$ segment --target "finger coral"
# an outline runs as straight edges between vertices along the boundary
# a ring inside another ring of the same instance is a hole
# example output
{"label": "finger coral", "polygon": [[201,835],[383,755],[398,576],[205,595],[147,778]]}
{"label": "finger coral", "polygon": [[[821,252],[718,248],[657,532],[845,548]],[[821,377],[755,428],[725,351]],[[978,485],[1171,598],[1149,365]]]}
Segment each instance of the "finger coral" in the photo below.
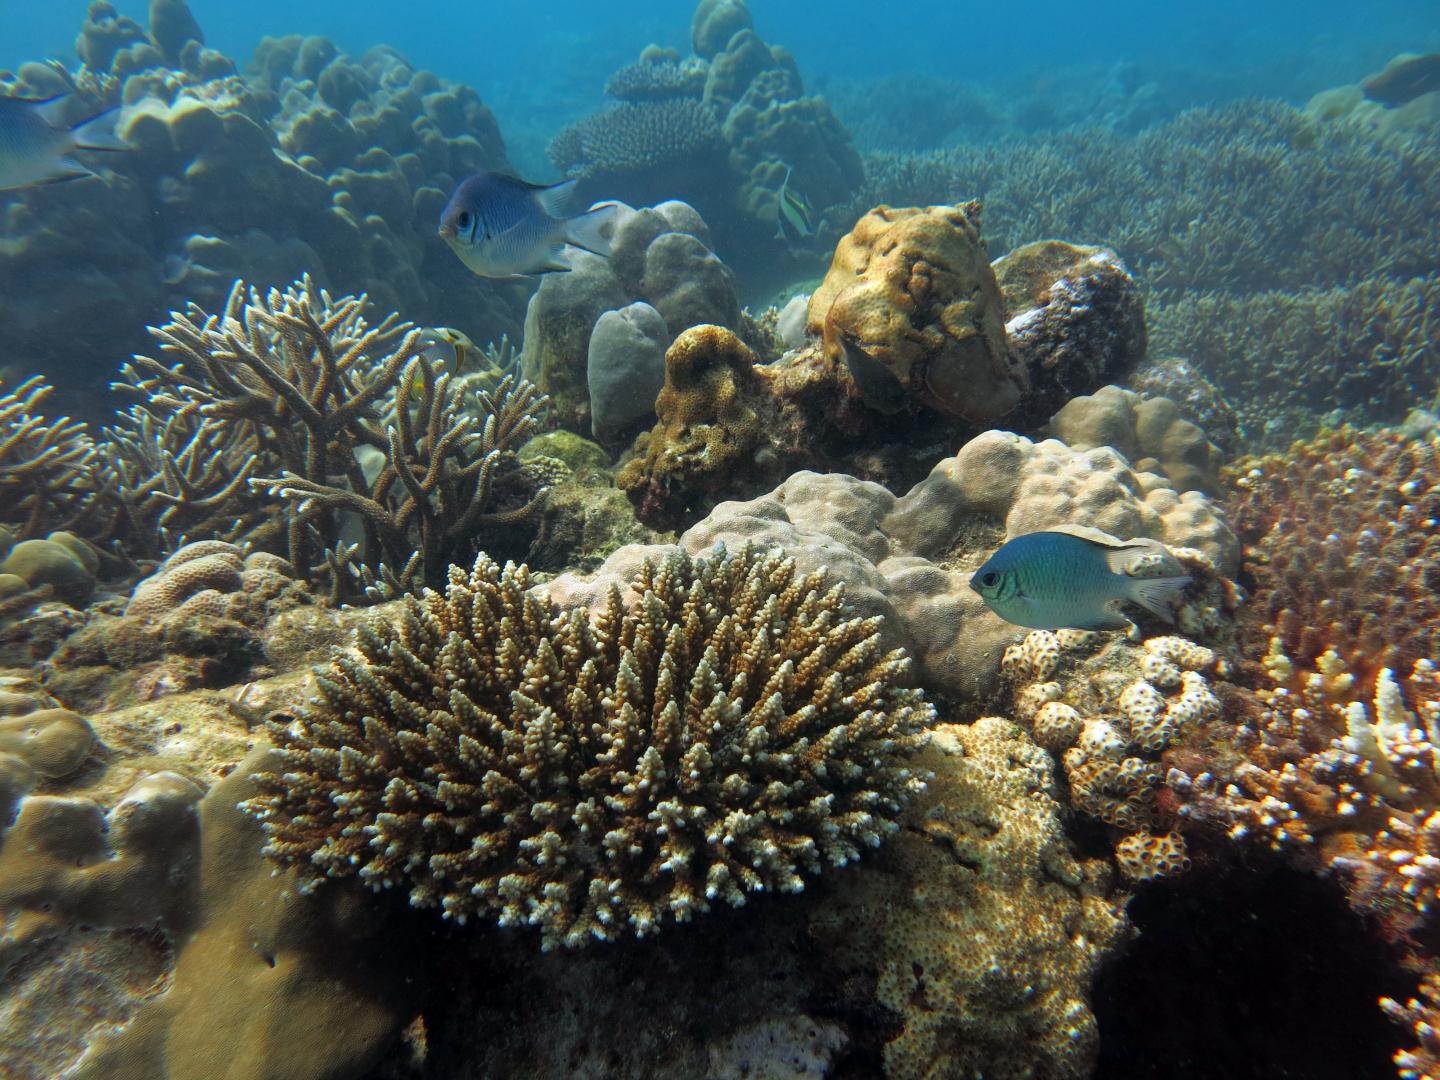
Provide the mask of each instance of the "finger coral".
{"label": "finger coral", "polygon": [[528,590],[528,571],[479,558],[470,574],[452,567],[447,592],[407,597],[398,620],[361,631],[357,655],[341,655],[319,679],[320,697],[292,723],[270,725],[282,764],[258,778],[260,792],[246,807],[264,823],[268,854],[312,882],[356,875],[374,888],[406,886],[416,906],[439,906],[449,918],[496,915],[502,925],[537,924],[546,947],[653,933],[667,917],[685,922],[717,901],[742,905],[750,892],[801,890],[804,875],[848,863],[892,830],[901,807],[924,783],[905,763],[934,714],[918,690],[903,686],[910,664],[901,652],[883,652],[876,619],[847,618],[840,588],[817,574],[799,575],[789,558],[747,550],[694,561],[681,553],[644,565],[635,584],[640,600],[627,609],[617,587],[593,623],[581,608],[562,613]]}
{"label": "finger coral", "polygon": [[51,394],[51,387],[37,376],[0,395],[0,507],[0,518],[14,525],[19,540],[42,535],[51,530],[70,530],[101,516],[105,492],[97,477],[97,451],[83,424],[65,417],[50,421],[36,408]]}

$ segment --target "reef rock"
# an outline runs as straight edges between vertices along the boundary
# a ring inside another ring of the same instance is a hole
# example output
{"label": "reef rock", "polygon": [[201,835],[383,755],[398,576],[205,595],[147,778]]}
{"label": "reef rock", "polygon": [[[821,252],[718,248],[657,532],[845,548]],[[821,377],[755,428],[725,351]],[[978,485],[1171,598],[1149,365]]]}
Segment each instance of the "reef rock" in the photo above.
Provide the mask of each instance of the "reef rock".
{"label": "reef rock", "polygon": [[888,375],[911,398],[944,415],[977,422],[997,420],[1015,408],[1030,387],[1026,370],[1007,347],[1002,296],[979,233],[979,203],[949,207],[901,208],[880,207],[867,213],[838,244],[829,272],[810,300],[806,330],[822,337],[826,356],[838,367],[848,367],[862,397],[876,399]]}
{"label": "reef rock", "polygon": [[1051,415],[1075,394],[1123,380],[1146,355],[1146,329],[1141,295],[1129,271],[1113,251],[1102,247],[1074,245],[1056,239],[1023,245],[994,262],[993,269],[1004,300],[1006,340],[1027,371],[1031,385],[1024,404],[1025,413],[1036,418]]}

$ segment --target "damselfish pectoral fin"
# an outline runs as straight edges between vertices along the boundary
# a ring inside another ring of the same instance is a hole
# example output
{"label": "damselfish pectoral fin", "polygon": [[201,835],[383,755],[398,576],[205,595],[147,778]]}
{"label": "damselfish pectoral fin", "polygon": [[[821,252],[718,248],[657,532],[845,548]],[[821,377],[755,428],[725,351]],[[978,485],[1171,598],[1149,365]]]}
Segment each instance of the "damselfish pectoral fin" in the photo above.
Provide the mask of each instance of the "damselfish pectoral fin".
{"label": "damselfish pectoral fin", "polygon": [[1184,589],[1192,580],[1188,575],[1175,577],[1139,578],[1132,579],[1127,590],[1127,599],[1167,622],[1175,622],[1174,608],[1180,599]]}

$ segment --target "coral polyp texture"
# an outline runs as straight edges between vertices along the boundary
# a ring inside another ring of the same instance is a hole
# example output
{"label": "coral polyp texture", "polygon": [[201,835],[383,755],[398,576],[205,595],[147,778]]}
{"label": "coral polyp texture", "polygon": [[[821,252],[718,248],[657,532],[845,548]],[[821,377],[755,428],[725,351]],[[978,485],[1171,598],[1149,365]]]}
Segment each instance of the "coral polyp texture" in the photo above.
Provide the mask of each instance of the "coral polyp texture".
{"label": "coral polyp texture", "polygon": [[680,553],[642,566],[634,586],[640,599],[627,608],[617,587],[593,623],[581,608],[562,613],[530,591],[528,571],[479,558],[470,572],[453,568],[446,592],[407,597],[396,622],[375,624],[319,678],[320,697],[292,723],[269,726],[282,763],[259,777],[260,792],[247,806],[264,824],[269,856],[311,881],[356,876],[374,888],[406,887],[415,906],[439,906],[448,917],[496,916],[502,925],[537,925],[547,947],[653,933],[667,919],[686,921],[718,901],[741,905],[752,892],[801,890],[804,876],[850,862],[896,827],[896,816],[924,781],[906,764],[934,713],[919,691],[906,686],[909,661],[880,647],[877,620],[846,617],[842,590],[818,574],[800,575],[789,559],[748,549],[696,561]]}
{"label": "coral polyp texture", "polygon": [[1440,530],[1440,440],[1408,439],[1394,432],[1372,434],[1345,428],[1293,446],[1289,452],[1237,465],[1231,512],[1237,531],[1248,546],[1247,571],[1253,596],[1249,652],[1264,656],[1273,637],[1292,662],[1307,666],[1332,651],[1360,683],[1355,689],[1363,695],[1384,667],[1404,676],[1420,658],[1440,661]]}
{"label": "coral polyp texture", "polygon": [[1240,640],[1252,662],[1241,666],[1239,685],[1226,698],[1239,725],[1205,746],[1203,754],[1175,762],[1168,777],[1184,816],[1338,874],[1354,906],[1378,915],[1389,932],[1406,940],[1440,900],[1440,605],[1440,540],[1434,528],[1440,513],[1437,443],[1345,429],[1293,447],[1287,455],[1241,463],[1233,477],[1232,515],[1248,549],[1243,575],[1252,596],[1240,613]]}

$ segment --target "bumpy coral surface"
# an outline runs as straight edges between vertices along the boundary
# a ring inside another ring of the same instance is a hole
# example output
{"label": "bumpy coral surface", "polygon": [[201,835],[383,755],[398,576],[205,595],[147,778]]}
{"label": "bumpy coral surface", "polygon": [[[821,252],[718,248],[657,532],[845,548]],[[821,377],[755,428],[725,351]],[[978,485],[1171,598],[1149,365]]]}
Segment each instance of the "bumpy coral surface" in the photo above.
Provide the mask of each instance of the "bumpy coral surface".
{"label": "bumpy coral surface", "polygon": [[[824,568],[847,583],[847,597],[864,614],[882,616],[882,631],[892,645],[904,647],[914,656],[926,686],[966,702],[980,701],[995,691],[1002,653],[1024,633],[996,616],[968,585],[969,575],[1008,538],[1061,524],[1092,526],[1121,539],[1149,537],[1177,549],[1196,548],[1223,574],[1234,573],[1239,545],[1215,507],[1201,492],[1178,494],[1159,475],[1135,472],[1113,449],[1074,450],[1054,439],[1038,442],[994,430],[974,438],[899,498],[881,485],[839,473],[796,472],[769,493],[750,500],[723,503],[678,538],[681,548],[700,554],[719,541],[732,548],[751,542],[783,548],[806,570]],[[622,583],[639,562],[659,549],[627,545],[614,553],[591,581],[566,573],[552,582],[552,590],[592,605],[603,604],[610,582]],[[1214,619],[1217,601],[1185,606],[1181,620],[1199,630]]]}
{"label": "bumpy coral surface", "polygon": [[638,605],[627,610],[617,588],[593,625],[581,609],[561,614],[527,590],[528,575],[479,559],[471,573],[453,569],[447,593],[408,598],[396,624],[379,623],[360,634],[358,656],[342,655],[320,681],[320,699],[291,724],[271,724],[282,764],[260,776],[261,793],[248,804],[265,826],[268,854],[312,881],[357,875],[373,887],[404,886],[417,906],[440,906],[448,916],[497,915],[503,925],[538,924],[547,946],[654,932],[667,917],[685,921],[719,901],[740,905],[750,892],[801,889],[804,875],[849,862],[895,827],[897,811],[923,785],[905,764],[933,713],[917,691],[903,688],[909,661],[880,647],[876,621],[844,617],[839,587],[826,589],[822,575],[799,575],[790,560],[749,551],[693,562],[682,554],[641,568]]}
{"label": "bumpy coral surface", "polygon": [[693,519],[708,509],[718,491],[731,490],[746,477],[764,473],[756,463],[756,451],[764,441],[762,404],[767,398],[750,349],[731,332],[719,326],[701,325],[682,332],[665,354],[665,382],[655,403],[660,423],[636,441],[636,456],[623,467],[616,481],[631,498],[641,521],[662,528]]}
{"label": "bumpy coral surface", "polygon": [[1287,453],[1241,463],[1235,470],[1236,493],[1229,503],[1237,531],[1248,546],[1246,567],[1252,594],[1249,652],[1263,656],[1274,636],[1291,661],[1306,666],[1332,650],[1359,681],[1356,690],[1363,695],[1383,667],[1406,675],[1418,659],[1440,660],[1440,536],[1433,523],[1440,518],[1440,441],[1344,429],[1295,446]]}
{"label": "bumpy coral surface", "polygon": [[868,971],[875,980],[876,999],[900,1018],[901,1028],[883,1045],[884,1074],[893,1080],[980,1075],[1006,1080],[1039,1077],[1080,1080],[1093,1066],[1099,1035],[1088,1002],[1090,984],[1101,964],[1126,935],[1123,908],[1109,897],[1108,873],[1102,863],[1077,861],[1065,840],[1050,759],[1013,724],[993,716],[968,725],[940,726],[921,760],[934,769],[933,788],[917,807],[914,825],[884,851],[876,867],[822,905],[814,920],[821,941],[835,939],[841,969]]}
{"label": "bumpy coral surface", "polygon": [[1007,349],[1003,302],[979,232],[979,204],[923,208],[878,208],[867,213],[839,243],[827,277],[811,297],[806,329],[823,336],[826,352],[836,365],[845,365],[847,346],[884,368],[909,395],[944,414],[974,420],[994,420],[1012,410],[1030,385],[1024,369]]}

